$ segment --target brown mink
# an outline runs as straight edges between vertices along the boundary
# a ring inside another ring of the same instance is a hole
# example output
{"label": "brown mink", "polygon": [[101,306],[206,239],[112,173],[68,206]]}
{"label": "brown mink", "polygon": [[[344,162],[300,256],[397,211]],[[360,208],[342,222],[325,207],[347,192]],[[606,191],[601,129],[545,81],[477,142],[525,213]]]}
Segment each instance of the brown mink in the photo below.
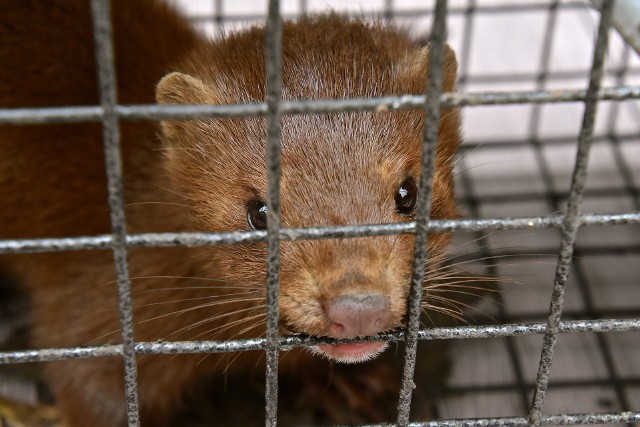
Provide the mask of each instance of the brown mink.
{"label": "brown mink", "polygon": [[[264,117],[121,123],[128,232],[229,231],[264,227],[266,181]],[[284,116],[282,120],[282,227],[385,223],[412,220],[421,151],[424,118],[419,110]],[[254,28],[213,41],[204,40],[173,8],[154,0],[114,0],[112,4],[119,102],[125,104],[218,104],[263,102],[265,98],[264,28]],[[136,340],[141,341],[239,338],[264,336],[265,244],[199,248],[140,248],[130,250]],[[414,236],[406,235],[281,243],[281,332],[341,338],[374,334],[403,326]],[[91,235],[110,233],[99,123],[0,126],[0,235],[2,239]],[[284,23],[283,41],[283,99],[329,99],[424,93],[430,48],[418,45],[401,30],[330,15]],[[98,104],[89,2],[79,0],[0,0],[0,107],[7,108]],[[120,339],[112,254],[108,251],[72,251],[63,253],[2,255],[1,265],[30,291],[33,346],[40,348],[118,343]],[[46,363],[45,377],[71,426],[124,426],[126,421],[121,359],[114,357]],[[239,356],[141,356],[138,361],[142,423],[147,426],[164,426],[196,379],[224,370],[254,369],[261,353],[244,353]],[[432,217],[456,217],[451,165],[460,139],[458,111],[446,108],[442,113],[435,168]],[[374,357],[386,347],[380,343],[317,346],[314,351],[333,361],[356,362]],[[431,235],[429,276],[436,275],[449,235]],[[444,91],[455,90],[456,62],[452,50],[446,49]],[[300,351],[283,357],[282,372],[299,370],[309,359]]]}

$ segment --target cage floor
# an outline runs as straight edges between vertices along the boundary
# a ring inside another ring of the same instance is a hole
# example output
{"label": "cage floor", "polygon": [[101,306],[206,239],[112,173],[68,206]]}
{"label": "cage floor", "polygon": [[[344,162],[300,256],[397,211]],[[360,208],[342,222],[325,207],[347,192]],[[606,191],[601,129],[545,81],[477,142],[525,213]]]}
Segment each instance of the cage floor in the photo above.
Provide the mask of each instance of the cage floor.
{"label": "cage floor", "polygon": [[[562,214],[570,182],[583,109],[582,103],[560,103],[540,106],[523,105],[469,107],[462,110],[465,142],[457,165],[459,198],[464,216],[486,218]],[[449,22],[449,40],[459,56],[461,91],[506,91],[586,87],[598,17],[585,2],[535,0],[523,2],[500,0],[452,0]],[[507,323],[546,321],[560,239],[560,233],[555,228],[484,233],[457,233],[451,249],[461,268],[501,278],[501,291],[467,312],[467,322]],[[526,416],[530,404],[542,345],[542,335],[505,338],[460,340],[451,343],[450,354],[453,367],[446,389],[434,393],[437,418]],[[640,335],[636,332],[561,334],[557,345],[544,412],[548,414],[640,410]],[[640,225],[584,227],[579,234],[566,297],[563,319],[640,318]],[[620,213],[640,211],[640,100],[600,103],[582,213]],[[604,86],[640,85],[640,58],[612,31]],[[222,1],[223,11],[212,10],[214,1],[183,0],[188,10],[197,15],[249,16],[262,15],[267,7],[250,0]],[[431,16],[403,12],[418,10],[422,2],[398,0],[390,3],[399,23],[416,29],[429,27]],[[24,400],[36,399],[33,384],[0,379],[0,394],[16,396]],[[329,9],[344,10],[343,1],[285,2],[284,13],[297,14],[303,2],[309,12]],[[389,3],[379,0],[348,7],[351,12],[382,12]],[[244,25],[240,17],[226,28]],[[216,32],[213,26],[203,24],[208,31]],[[521,7],[502,7],[519,3]]]}

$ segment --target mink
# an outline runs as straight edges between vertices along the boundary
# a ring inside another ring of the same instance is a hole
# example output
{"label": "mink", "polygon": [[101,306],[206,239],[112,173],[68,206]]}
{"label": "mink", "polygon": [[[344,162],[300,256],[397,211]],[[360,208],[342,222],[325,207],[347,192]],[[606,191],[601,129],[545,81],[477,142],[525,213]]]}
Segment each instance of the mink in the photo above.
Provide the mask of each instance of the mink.
{"label": "mink", "polygon": [[[266,121],[263,116],[239,118],[120,122],[128,233],[192,231],[218,232],[263,229],[266,223]],[[282,118],[281,191],[282,227],[299,227],[402,222],[414,220],[424,123],[421,109],[402,110],[286,115]],[[114,0],[112,5],[118,100],[120,104],[229,104],[265,102],[264,26],[257,26],[213,40],[206,39],[174,8],[158,0]],[[134,328],[136,341],[222,340],[265,336],[266,246],[254,244],[191,248],[136,248],[129,251],[134,310]],[[372,335],[404,326],[414,238],[411,234],[360,238],[281,242],[280,316],[282,333],[339,338]],[[0,126],[0,239],[97,235],[110,233],[101,130],[100,123]],[[387,25],[329,14],[283,23],[282,96],[284,100],[339,99],[425,93],[430,47],[416,43],[406,32]],[[0,19],[0,108],[98,105],[98,96],[92,26],[87,0],[2,0]],[[31,303],[29,318],[34,349],[120,343],[118,304],[112,253],[104,250],[0,255],[0,265],[27,290]],[[115,357],[47,362],[43,374],[70,426],[125,426],[126,416],[122,359]],[[142,425],[165,426],[196,382],[205,377],[255,369],[263,357],[258,351],[232,355],[138,356],[139,391]],[[435,160],[432,218],[440,219],[457,217],[452,168],[460,138],[458,110],[443,107]],[[321,345],[311,348],[315,354],[335,362],[356,363],[374,358],[387,347],[383,342],[360,344]],[[446,232],[430,235],[427,277],[438,273],[450,236]],[[299,372],[318,358],[296,350],[282,359],[282,372]],[[455,91],[456,67],[454,52],[446,47],[443,91]]]}

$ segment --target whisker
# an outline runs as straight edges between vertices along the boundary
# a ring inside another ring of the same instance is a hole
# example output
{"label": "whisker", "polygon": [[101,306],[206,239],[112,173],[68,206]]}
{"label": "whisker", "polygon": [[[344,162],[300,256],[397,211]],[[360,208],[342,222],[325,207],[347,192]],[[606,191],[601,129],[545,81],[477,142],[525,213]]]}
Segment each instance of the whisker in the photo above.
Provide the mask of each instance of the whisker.
{"label": "whisker", "polygon": [[[481,314],[488,317],[491,321],[497,324],[499,323],[491,314],[487,313],[472,305],[464,303],[461,301],[450,299],[447,300],[451,303],[454,303],[467,309]],[[494,300],[491,301],[500,305],[504,306],[504,304]],[[448,298],[440,297],[441,298],[435,297],[438,300],[446,299]],[[469,312],[462,310],[462,312],[470,316]],[[483,299],[489,299],[484,297],[479,297]],[[462,293],[464,292],[459,292]]]}
{"label": "whisker", "polygon": [[125,207],[128,207],[140,205],[168,205],[186,207],[190,208],[191,206],[184,204],[183,204],[172,202],[151,201],[150,201],[148,202],[134,202],[125,204]]}
{"label": "whisker", "polygon": [[478,296],[485,293],[490,293],[494,295],[501,295],[505,292],[502,288],[498,287],[491,287],[475,286],[467,284],[469,282],[460,281],[458,282],[452,282],[450,286],[446,285],[425,288],[425,292],[429,292],[445,294],[450,293],[461,292],[461,290],[465,290],[470,292]]}
{"label": "whisker", "polygon": [[462,273],[459,271],[453,271],[434,276],[429,276],[424,278],[425,287],[431,287],[444,286],[451,283],[462,282],[492,283],[498,283],[507,282],[515,279],[505,278],[506,279],[485,275],[479,275]]}
{"label": "whisker", "polygon": [[[459,314],[459,315],[464,316],[465,312],[457,305],[457,301],[442,297],[433,296],[429,299],[432,301],[436,301],[442,304],[447,307],[438,306],[442,308],[447,308]],[[433,306],[427,300],[426,304],[427,308]]]}
{"label": "whisker", "polygon": [[[267,315],[264,313],[258,313],[229,322],[207,330],[200,333],[192,337],[192,339],[200,337],[204,335],[209,335],[215,333],[221,333],[226,331],[231,328],[240,324],[258,319]],[[258,325],[266,323],[263,320]],[[236,314],[234,313],[226,313],[229,315]],[[238,337],[239,333],[233,335]]]}
{"label": "whisker", "polygon": [[435,280],[425,280],[426,284],[425,287],[430,288],[446,287],[446,286],[451,284],[470,283],[486,283],[499,284],[504,282],[518,284],[522,284],[514,279],[506,278],[504,279],[500,278],[477,276],[456,276],[453,275],[449,276],[439,277]]}
{"label": "whisker", "polygon": [[[472,263],[476,263],[481,261],[496,260],[516,257],[519,255],[509,254],[504,254],[500,255],[493,255],[453,262],[440,266],[437,268],[429,271],[429,273],[433,273],[449,269],[453,267],[457,267],[461,265],[464,265]],[[498,266],[501,264],[496,264],[492,266]]]}
{"label": "whisker", "polygon": [[[235,321],[225,325],[223,325],[228,327],[216,330],[217,328],[210,329],[192,337],[191,336],[191,341],[204,335],[208,335],[214,332],[221,333],[225,331],[229,328],[237,324],[240,324],[246,321],[250,321],[260,317],[260,315],[256,315],[254,316],[246,317]],[[252,326],[248,327],[233,335],[228,339],[233,339],[242,335],[250,330],[265,324],[265,319],[256,323]],[[222,360],[229,357],[228,353],[220,357],[213,369],[215,371]],[[198,365],[204,362],[208,356],[210,356],[215,353],[208,353],[203,356],[196,364]],[[233,363],[235,359],[230,362]],[[266,312],[265,315],[266,318]],[[226,368],[225,371],[226,374]]]}
{"label": "whisker", "polygon": [[[242,280],[222,279],[209,278],[193,276],[180,276],[160,275],[158,276],[138,276],[129,278],[132,281],[165,279],[170,280],[186,280],[214,282],[225,284],[226,283],[245,283],[245,285],[233,287],[234,286],[222,286],[226,289],[261,289],[263,284],[259,283],[252,284]],[[134,289],[134,295],[148,292],[186,290],[209,289],[216,289],[211,286],[175,286],[173,287],[166,287],[140,290],[138,289]],[[106,285],[113,285],[117,283],[116,279],[103,283]]]}
{"label": "whisker", "polygon": [[[479,242],[479,241],[487,239],[488,237],[492,237],[498,234],[499,230],[493,230],[495,231],[487,232],[487,233],[473,239],[467,241],[467,242],[457,245],[458,248],[463,248],[471,244]],[[486,248],[486,244],[479,247],[482,248]]]}
{"label": "whisker", "polygon": [[120,332],[120,329],[117,329],[99,336],[91,340],[86,344],[91,345],[109,336]]}
{"label": "whisker", "polygon": [[151,321],[156,320],[170,316],[179,316],[189,312],[206,308],[209,308],[221,305],[234,303],[239,303],[247,301],[252,301],[261,300],[261,298],[237,298],[235,299],[229,299],[221,301],[209,302],[204,304],[200,304],[195,306],[182,309],[160,315],[147,319],[142,320],[138,323],[145,323]]}
{"label": "whisker", "polygon": [[[468,321],[459,315],[458,312],[447,308],[438,306],[430,305],[425,305],[425,308],[429,309],[436,312],[439,312],[468,325]],[[435,325],[432,320],[429,315],[429,317],[431,322]],[[428,313],[425,312],[425,313],[428,317]]]}
{"label": "whisker", "polygon": [[[131,278],[132,282],[134,280],[160,279],[169,279],[174,280],[181,279],[188,280],[213,282],[234,283],[243,283],[243,280],[231,279],[214,278],[195,276],[186,276],[164,275],[153,275],[151,276],[136,276]],[[116,283],[114,280],[107,283]]]}
{"label": "whisker", "polygon": [[471,154],[485,145],[491,140],[491,138],[487,138],[486,140],[482,142],[477,144],[473,149],[469,150],[464,150],[464,154],[463,154],[456,156],[455,160],[453,164],[454,168],[456,166],[464,160]]}
{"label": "whisker", "polygon": [[[497,235],[503,230],[492,230],[494,231],[481,233],[477,232],[473,234],[479,234],[477,237],[461,244],[457,244],[458,251],[463,248],[471,244],[483,241],[486,241],[486,243],[479,245],[477,253],[485,251],[491,251],[494,249],[489,245],[488,239]],[[521,239],[525,237],[535,236],[537,234],[533,231],[531,232],[523,233],[519,233],[516,235],[510,235],[504,240],[506,241],[514,239]],[[503,241],[500,246],[500,250],[513,250],[524,249],[527,247],[521,244],[515,245],[505,246]],[[540,253],[527,254],[529,255],[536,256],[553,256],[556,254]],[[456,257],[473,255],[471,254],[473,253],[457,255]]]}
{"label": "whisker", "polygon": [[185,195],[175,191],[162,186],[156,183],[152,182],[149,181],[148,183],[169,193],[173,194],[186,200],[192,201],[196,201],[194,199]]}
{"label": "whisker", "polygon": [[[226,324],[214,329],[213,329],[208,332],[223,333],[230,329],[231,327],[236,326],[248,321],[254,321],[257,319],[258,323],[255,324],[255,328],[266,325],[266,311],[264,310],[265,306],[262,306],[257,314]],[[234,336],[241,336],[242,331],[235,333]],[[254,327],[247,327],[248,331]]]}
{"label": "whisker", "polygon": [[498,165],[504,165],[506,161],[495,161],[493,162],[489,162],[473,165],[460,170],[455,171],[453,174],[454,177],[461,175],[471,170],[482,167]]}
{"label": "whisker", "polygon": [[160,288],[153,289],[141,290],[134,291],[134,296],[152,292],[169,291],[199,290],[217,290],[224,289],[244,291],[257,293],[262,289],[258,287],[238,286],[223,286],[219,287],[205,286],[186,286],[182,287]]}
{"label": "whisker", "polygon": [[435,326],[435,323],[428,312],[426,310],[422,309],[422,311],[426,316],[431,323],[432,326]]}
{"label": "whisker", "polygon": [[[478,295],[472,293],[468,293],[460,291],[454,291],[454,293],[465,295],[469,295],[477,298],[477,300],[488,301],[494,304],[504,307],[504,303],[496,300],[490,296],[486,296]],[[469,305],[465,304],[460,301],[456,300],[451,300],[472,310],[477,311],[489,317],[492,316],[488,313],[484,312],[474,305]],[[431,295],[425,299],[427,300],[430,298],[435,298],[435,295]],[[466,314],[469,314],[464,310],[462,311]],[[492,320],[496,320],[493,317]]]}
{"label": "whisker", "polygon": [[249,332],[250,330],[255,329],[260,326],[266,325],[266,317],[265,320],[255,324],[252,326],[245,328],[237,333],[238,336],[241,336]]}
{"label": "whisker", "polygon": [[[237,314],[250,311],[255,309],[255,307],[248,307],[250,308],[239,309],[232,312],[227,312],[219,314],[215,316],[208,317],[192,324],[179,329],[171,333],[162,339],[163,340],[167,338],[176,334],[190,330],[207,323],[219,320],[223,318],[231,316]],[[242,322],[250,320],[252,318],[243,318],[241,319],[234,322]],[[223,327],[229,326],[233,322],[220,326]],[[217,329],[215,328],[209,331],[210,332],[214,331]]]}
{"label": "whisker", "polygon": [[[145,323],[175,315],[176,316],[181,315],[187,312],[199,309],[214,307],[214,306],[232,303],[241,303],[247,301],[260,301],[264,298],[238,298],[236,299],[228,299],[228,300],[212,302],[192,307],[186,309],[178,310],[135,322],[134,326],[138,326]],[[88,343],[90,344],[96,342],[108,336],[119,332],[121,329],[116,329],[112,331],[95,338]],[[147,304],[149,305],[162,304],[162,302],[158,303]],[[145,307],[146,305],[139,305],[138,307]]]}
{"label": "whisker", "polygon": [[[163,318],[170,316],[183,314],[186,312],[198,309],[206,308],[227,303],[232,303],[243,302],[243,300],[239,300],[235,301],[231,300],[221,301],[222,302],[204,304],[186,309],[175,311],[176,312],[166,313],[161,315],[135,322],[135,326],[145,323]],[[204,323],[215,320],[222,317],[229,315],[228,313],[224,313],[220,315],[197,322],[199,324]],[[117,329],[94,339],[90,342],[94,342],[112,334],[119,332],[119,329]],[[245,310],[238,310],[241,311],[247,311]],[[163,340],[167,338],[165,337]]]}
{"label": "whisker", "polygon": [[223,375],[227,375],[228,371],[233,363],[240,357],[241,353],[242,352],[237,352],[229,362],[223,371]]}
{"label": "whisker", "polygon": [[[444,296],[429,294],[425,298],[428,304],[428,300],[445,301],[449,301],[450,304],[456,304],[456,306],[460,306],[470,308],[477,308],[462,302],[456,299],[450,298]],[[454,294],[471,296],[476,297],[479,299],[494,301],[492,298],[479,295],[470,292],[458,291],[451,291],[450,293]],[[464,314],[464,310],[460,310],[463,312]]]}
{"label": "whisker", "polygon": [[[223,298],[233,296],[239,296],[235,293],[233,294],[229,294],[209,296],[192,298],[186,298],[174,300],[168,300],[159,302],[143,304],[135,305],[134,308],[139,308],[155,306],[173,304],[190,301],[195,301],[202,300]],[[265,299],[262,297],[251,298],[245,297],[241,297],[243,298],[230,299],[213,303],[209,306],[216,306],[214,305],[236,302],[258,301]]]}

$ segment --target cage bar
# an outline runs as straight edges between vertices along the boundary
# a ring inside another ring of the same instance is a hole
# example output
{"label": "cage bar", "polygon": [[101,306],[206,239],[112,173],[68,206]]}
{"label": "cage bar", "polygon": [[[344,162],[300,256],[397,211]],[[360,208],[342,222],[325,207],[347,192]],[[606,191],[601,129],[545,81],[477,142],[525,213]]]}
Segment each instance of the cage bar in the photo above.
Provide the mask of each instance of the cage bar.
{"label": "cage bar", "polygon": [[265,422],[267,426],[277,426],[279,335],[279,305],[280,249],[280,187],[281,117],[280,105],[281,99],[281,66],[282,44],[282,26],[279,0],[270,0],[269,4],[265,46],[266,61],[267,101],[268,112],[267,119],[267,167],[268,189],[267,212],[267,282],[266,303],[267,307],[266,334],[267,345],[266,352],[266,388],[265,392],[266,406],[266,415]]}
{"label": "cage bar", "polygon": [[[127,234],[126,239],[126,247],[135,247],[210,246],[264,242],[266,238],[266,231],[258,231],[211,233],[197,232]],[[559,215],[530,217],[474,219],[431,220],[427,226],[429,233],[442,232],[490,230],[503,230],[549,228],[560,228],[564,217]],[[332,238],[350,238],[399,234],[414,234],[417,224],[413,221],[404,223],[338,226],[326,227],[286,228],[280,229],[280,239],[286,241]],[[113,241],[113,236],[108,235],[82,237],[0,240],[0,254],[67,251],[72,250],[93,250],[108,249]],[[579,226],[640,224],[640,212],[618,214],[587,214],[578,216]]]}
{"label": "cage bar", "polygon": [[[417,339],[426,341],[439,340],[480,339],[544,334],[547,329],[546,323],[522,323],[498,325],[443,327],[432,328],[418,331]],[[224,353],[240,351],[263,350],[267,349],[266,338],[237,340],[213,341],[140,342],[134,345],[135,354],[181,354]],[[122,345],[96,346],[0,352],[0,364],[36,362],[107,356],[119,356],[123,354]],[[559,333],[618,332],[640,332],[640,319],[602,319],[596,320],[561,321],[559,325]],[[396,331],[376,335],[371,337],[338,339],[290,336],[279,337],[279,347],[283,350],[299,347],[305,347],[323,344],[359,343],[384,340],[391,342],[405,341],[405,331]]]}
{"label": "cage bar", "polygon": [[406,320],[405,354],[402,383],[399,396],[398,413],[398,426],[406,426],[409,422],[412,392],[415,387],[413,379],[415,370],[417,351],[418,335],[422,306],[423,285],[428,256],[428,225],[431,212],[431,205],[436,147],[440,118],[440,96],[442,89],[446,30],[447,0],[438,0],[429,43],[429,79],[427,83],[425,104],[423,113],[424,121],[424,133],[422,145],[422,156],[420,170],[420,179],[418,191],[418,201],[416,207],[416,226],[409,298]]}
{"label": "cage bar", "polygon": [[[179,119],[221,118],[256,116],[263,116],[267,114],[267,104],[214,105],[114,105],[114,113],[120,120],[156,120]],[[354,98],[334,100],[286,101],[280,103],[281,114],[315,114],[358,111],[388,111],[413,108],[422,108],[425,103],[425,96],[417,95],[405,95],[374,98]],[[586,101],[586,90],[556,90],[554,91],[529,91],[458,93],[446,93],[441,95],[440,106],[449,107],[542,103],[547,104]],[[61,107],[0,109],[0,125],[11,125],[100,121],[105,114],[104,107]],[[640,87],[633,86],[605,88],[598,92],[597,97],[601,100],[619,100],[640,99]]]}
{"label": "cage bar", "polygon": [[572,177],[571,189],[565,218],[563,222],[561,246],[554,283],[547,329],[545,333],[535,389],[529,416],[532,424],[538,425],[542,414],[542,409],[549,380],[553,355],[557,338],[562,311],[565,291],[580,223],[578,212],[586,180],[588,156],[595,124],[595,117],[598,101],[596,95],[601,86],[613,4],[612,0],[606,0],[602,3],[600,22],[598,32],[583,121],[578,142],[578,151],[576,157],[575,167]]}
{"label": "cage bar", "polygon": [[120,131],[118,119],[113,107],[117,104],[115,65],[113,51],[110,0],[92,0],[91,5],[96,51],[100,102],[104,112],[102,120],[105,157],[106,164],[111,225],[113,235],[112,244],[116,274],[122,343],[122,355],[124,359],[124,374],[128,424],[132,427],[140,426],[137,379],[137,368],[133,322],[133,313],[126,242],[127,231],[124,208],[124,195],[120,143]]}

